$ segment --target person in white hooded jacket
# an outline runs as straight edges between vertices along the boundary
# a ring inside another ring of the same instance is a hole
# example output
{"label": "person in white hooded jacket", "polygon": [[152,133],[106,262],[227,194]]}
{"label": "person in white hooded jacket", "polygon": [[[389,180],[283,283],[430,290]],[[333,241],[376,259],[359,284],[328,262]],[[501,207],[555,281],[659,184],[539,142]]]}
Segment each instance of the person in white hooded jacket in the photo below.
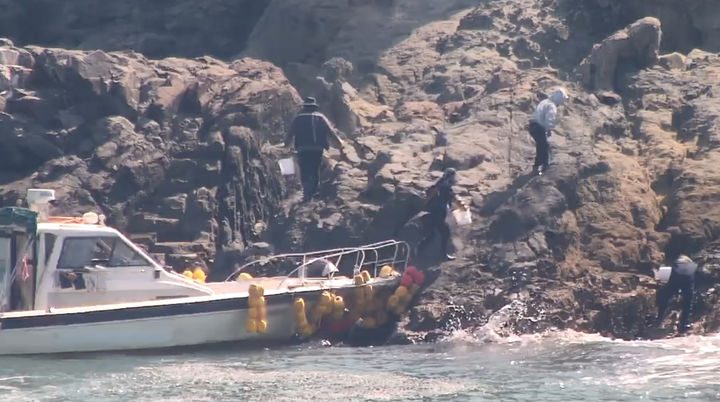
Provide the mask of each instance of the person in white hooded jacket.
{"label": "person in white hooded jacket", "polygon": [[557,123],[557,107],[565,103],[568,98],[566,90],[562,88],[558,88],[551,94],[549,98],[545,99],[538,104],[530,120],[529,131],[536,144],[536,154],[533,169],[533,173],[540,175],[549,168],[549,147],[548,138],[555,127]]}

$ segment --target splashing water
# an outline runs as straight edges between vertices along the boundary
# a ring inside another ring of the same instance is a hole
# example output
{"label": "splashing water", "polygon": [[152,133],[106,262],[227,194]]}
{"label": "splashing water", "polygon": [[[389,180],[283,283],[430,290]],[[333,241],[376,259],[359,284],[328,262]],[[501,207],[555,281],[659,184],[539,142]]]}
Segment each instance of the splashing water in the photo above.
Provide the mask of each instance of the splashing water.
{"label": "splashing water", "polygon": [[471,331],[464,329],[456,329],[447,337],[446,341],[464,342],[497,343],[508,343],[520,341],[525,338],[516,335],[514,331],[518,322],[524,321],[533,322],[537,322],[543,318],[543,313],[541,309],[535,314],[528,314],[529,306],[528,302],[517,298],[501,308],[490,316],[485,324],[478,328]]}

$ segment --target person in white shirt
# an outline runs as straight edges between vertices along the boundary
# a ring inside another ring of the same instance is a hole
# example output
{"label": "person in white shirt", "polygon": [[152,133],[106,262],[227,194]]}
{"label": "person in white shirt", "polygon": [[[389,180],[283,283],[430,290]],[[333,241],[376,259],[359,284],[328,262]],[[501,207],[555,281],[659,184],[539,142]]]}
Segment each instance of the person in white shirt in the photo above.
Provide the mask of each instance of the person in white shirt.
{"label": "person in white shirt", "polygon": [[565,103],[568,98],[566,90],[562,88],[558,88],[549,97],[538,104],[530,120],[529,131],[536,144],[536,154],[533,169],[534,174],[542,175],[549,167],[549,147],[548,138],[555,127],[557,123],[557,107]]}

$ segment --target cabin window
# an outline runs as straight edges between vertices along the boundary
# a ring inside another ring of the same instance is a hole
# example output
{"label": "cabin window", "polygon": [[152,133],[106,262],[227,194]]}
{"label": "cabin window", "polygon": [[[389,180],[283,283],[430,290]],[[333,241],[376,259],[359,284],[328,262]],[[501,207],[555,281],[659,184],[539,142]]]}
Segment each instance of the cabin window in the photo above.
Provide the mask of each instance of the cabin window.
{"label": "cabin window", "polygon": [[98,265],[109,267],[146,266],[151,264],[147,259],[140,254],[136,252],[118,237],[106,236],[100,237],[88,237],[68,238],[64,240],[61,254],[58,266],[59,269],[74,269]]}
{"label": "cabin window", "polygon": [[142,255],[135,251],[128,245],[120,239],[116,239],[116,243],[110,258],[110,266],[145,266],[150,265],[150,262],[145,259]]}

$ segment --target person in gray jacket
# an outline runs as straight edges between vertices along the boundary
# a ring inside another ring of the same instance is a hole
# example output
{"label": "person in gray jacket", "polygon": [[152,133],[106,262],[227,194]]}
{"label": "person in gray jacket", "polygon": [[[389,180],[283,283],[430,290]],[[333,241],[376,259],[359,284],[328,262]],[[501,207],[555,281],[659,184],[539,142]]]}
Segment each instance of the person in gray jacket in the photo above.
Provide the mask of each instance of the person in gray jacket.
{"label": "person in gray jacket", "polygon": [[326,116],[320,112],[315,97],[306,97],[301,110],[296,116],[292,122],[284,144],[288,147],[292,142],[296,151],[304,195],[304,201],[308,201],[317,193],[319,182],[319,172],[324,150],[328,149],[332,141],[339,148],[344,155],[343,142],[339,137],[336,130]]}
{"label": "person in gray jacket", "polygon": [[534,174],[542,175],[549,167],[549,147],[548,138],[555,127],[557,123],[557,107],[565,103],[568,98],[566,90],[562,88],[559,88],[551,94],[549,98],[545,99],[538,104],[530,120],[529,131],[536,144],[536,154],[533,169]]}

